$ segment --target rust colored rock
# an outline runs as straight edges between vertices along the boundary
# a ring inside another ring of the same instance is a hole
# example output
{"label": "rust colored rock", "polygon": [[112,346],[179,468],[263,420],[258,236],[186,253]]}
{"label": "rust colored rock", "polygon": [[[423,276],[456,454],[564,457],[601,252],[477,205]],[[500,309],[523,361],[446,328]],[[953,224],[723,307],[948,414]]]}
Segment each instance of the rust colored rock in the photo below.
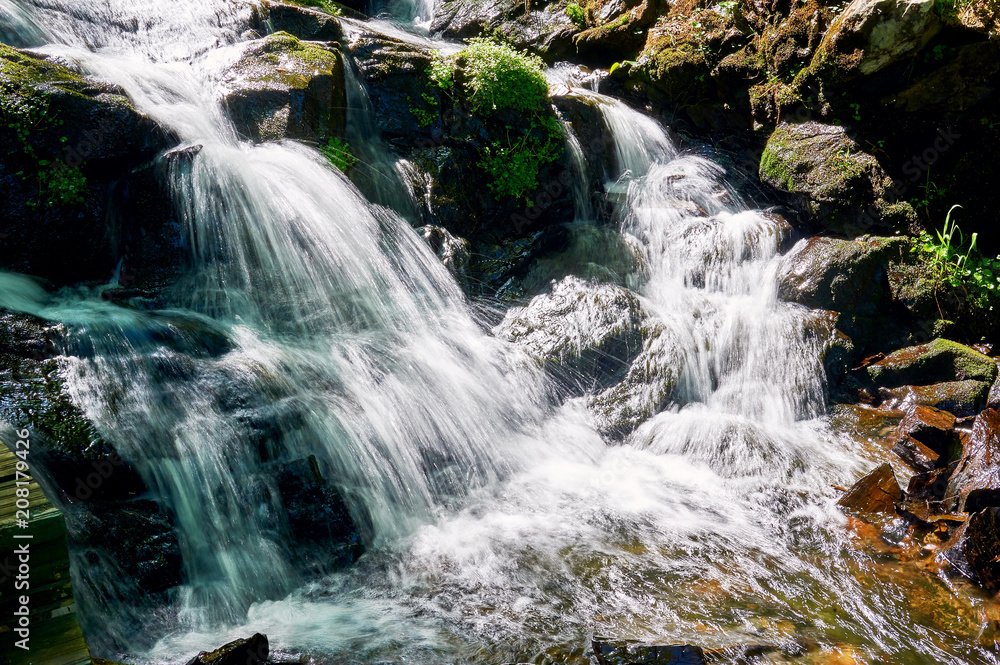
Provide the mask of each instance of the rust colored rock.
{"label": "rust colored rock", "polygon": [[913,500],[928,501],[942,501],[946,494],[949,480],[953,472],[952,468],[944,468],[914,475],[911,479],[906,492],[908,498]]}
{"label": "rust colored rock", "polygon": [[916,471],[931,471],[939,466],[940,455],[935,451],[909,435],[904,435],[895,438],[895,442],[893,446],[892,451]]}
{"label": "rust colored rock", "polygon": [[908,409],[904,417],[890,435],[887,442],[893,446],[902,439],[909,437],[929,448],[940,456],[946,455],[955,440],[955,435],[954,431],[956,419],[954,415],[946,411],[932,407],[920,405],[915,405]]}
{"label": "rust colored rock", "polygon": [[886,516],[892,517],[895,513],[895,504],[903,499],[903,495],[890,465],[886,463],[878,467],[859,480],[838,502],[845,511],[857,518],[870,523],[883,522]]}
{"label": "rust colored rock", "polygon": [[1000,506],[1000,413],[992,409],[987,409],[977,417],[970,437],[948,486],[947,496],[954,510],[971,512],[992,506]]}

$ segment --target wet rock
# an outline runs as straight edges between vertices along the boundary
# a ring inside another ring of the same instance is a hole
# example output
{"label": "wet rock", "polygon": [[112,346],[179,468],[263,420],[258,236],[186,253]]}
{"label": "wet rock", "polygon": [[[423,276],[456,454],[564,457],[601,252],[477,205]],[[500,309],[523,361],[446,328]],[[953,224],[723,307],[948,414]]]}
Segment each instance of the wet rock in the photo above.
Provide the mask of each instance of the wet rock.
{"label": "wet rock", "polygon": [[667,407],[670,403],[684,366],[684,359],[680,354],[676,337],[668,328],[657,325],[650,327],[643,345],[642,351],[629,367],[623,379],[617,384],[589,398],[588,407],[593,415],[597,430],[609,438],[622,439],[644,422]]}
{"label": "wet rock", "polygon": [[468,278],[468,271],[471,258],[470,246],[467,240],[455,236],[446,229],[440,227],[428,225],[417,229],[418,233],[422,236],[444,265],[460,284],[464,284]]}
{"label": "wet rock", "polygon": [[136,470],[122,459],[113,446],[103,440],[81,411],[73,404],[65,390],[54,358],[62,349],[66,332],[62,326],[29,315],[0,310],[0,419],[17,429],[26,428],[32,432],[34,469],[49,479],[64,501],[69,503],[132,498],[145,491],[145,486]]}
{"label": "wet rock", "polygon": [[983,382],[989,387],[996,380],[998,371],[995,362],[985,355],[969,347],[939,337],[929,343],[899,350],[868,366],[867,371],[870,379],[878,386],[927,385],[942,382],[973,380]]}
{"label": "wet rock", "polygon": [[106,281],[111,277],[120,255],[119,236],[109,223],[111,191],[119,180],[171,144],[174,140],[136,110],[123,91],[97,79],[81,76],[60,65],[5,46],[0,46],[0,95],[5,99],[0,115],[0,141],[6,147],[0,165],[0,269],[44,277],[59,285],[88,281]]}
{"label": "wet rock", "polygon": [[266,665],[270,663],[268,638],[262,634],[258,633],[249,638],[239,639],[229,643],[212,652],[202,652],[192,659],[187,665]]}
{"label": "wet rock", "polygon": [[878,467],[860,479],[838,502],[845,511],[863,521],[878,524],[895,515],[895,504],[903,499],[903,495],[890,465],[886,463]]}
{"label": "wet rock", "polygon": [[592,642],[592,649],[599,665],[702,665],[706,663],[704,651],[701,647],[689,645],[661,645],[645,644],[630,640],[612,640],[599,637],[595,637]]}
{"label": "wet rock", "polygon": [[875,158],[867,153],[848,135],[843,127],[811,121],[799,124],[780,123],[769,138],[761,159],[759,173],[762,181],[793,196],[799,208],[827,229],[854,234],[875,224],[892,227],[915,220],[915,214],[909,204],[889,204],[882,200],[892,186],[891,179]]}
{"label": "wet rock", "polygon": [[965,445],[963,453],[949,482],[947,495],[955,511],[965,512],[979,510],[988,506],[1000,506],[1000,413],[988,408],[976,418],[971,435]]}
{"label": "wet rock", "polygon": [[134,588],[144,593],[157,594],[182,584],[182,566],[179,542],[171,521],[152,500],[141,499],[122,502],[102,502],[89,504],[86,510],[75,510],[67,512],[67,526],[72,547],[83,552],[90,562],[95,563],[103,556],[110,558],[121,576]]}
{"label": "wet rock", "polygon": [[829,29],[819,47],[816,58],[836,58],[839,65],[842,58],[848,60],[859,75],[871,75],[902,59],[913,56],[943,27],[935,10],[935,0],[855,0],[846,8]]}
{"label": "wet rock", "polygon": [[623,378],[631,363],[643,349],[645,315],[638,297],[626,289],[617,286],[587,282],[574,277],[567,277],[554,285],[550,293],[537,296],[526,306],[511,309],[495,331],[497,336],[520,345],[572,392],[607,388]]}
{"label": "wet rock", "polygon": [[824,309],[844,313],[847,320],[841,322],[850,336],[855,337],[850,317],[861,316],[873,317],[888,308],[891,299],[887,271],[890,258],[901,251],[903,243],[897,239],[866,236],[853,240],[819,237],[799,242],[788,255],[779,276],[779,295],[782,299],[801,304],[807,307]]}
{"label": "wet rock", "polygon": [[223,84],[227,89],[224,98],[224,105],[238,131],[248,139],[259,142],[284,138],[317,139],[342,135],[345,123],[346,98],[343,64],[340,54],[335,48],[303,42],[286,33],[275,33],[265,38],[248,42],[242,46],[242,53],[227,71]]}
{"label": "wet rock", "polygon": [[1000,72],[1000,45],[993,41],[988,41],[969,45],[961,49],[955,59],[893,98],[896,108],[907,113],[921,113],[939,115],[965,112],[989,99],[994,93],[994,88],[986,83],[988,79]]}
{"label": "wet rock", "polygon": [[896,388],[878,388],[878,395],[882,405],[888,408],[907,408],[911,405],[923,405],[947,411],[961,417],[975,416],[984,406],[989,384],[981,381],[967,380],[936,383],[924,386],[903,386]]}
{"label": "wet rock", "polygon": [[309,552],[314,557],[321,554],[318,560],[326,566],[350,563],[362,553],[358,530],[347,508],[342,495],[323,475],[316,456],[310,457],[285,464],[278,470],[277,485],[281,500],[289,521],[293,538],[302,546],[319,546],[319,551]]}
{"label": "wet rock", "polygon": [[929,471],[938,467],[941,456],[934,450],[912,437],[907,435],[897,436],[893,441],[892,451],[911,467],[919,471]]}
{"label": "wet rock", "polygon": [[951,466],[944,468],[931,470],[923,473],[916,474],[911,478],[906,491],[907,499],[928,502],[939,502],[945,497],[949,481],[954,470]]}
{"label": "wet rock", "polygon": [[573,52],[573,37],[579,30],[565,11],[567,1],[528,3],[518,0],[447,0],[437,6],[430,30],[432,34],[451,40],[462,40],[477,36],[496,35],[520,49],[532,50],[550,61],[571,56]]}
{"label": "wet rock", "polygon": [[994,409],[1000,409],[1000,377],[994,383],[990,389],[987,398],[987,407]]}
{"label": "wet rock", "polygon": [[894,445],[897,440],[909,437],[917,441],[940,455],[946,455],[956,439],[955,428],[956,417],[949,412],[931,407],[919,405],[915,405],[908,409],[904,417],[886,440],[889,445]]}
{"label": "wet rock", "polygon": [[601,20],[598,24],[583,31],[574,40],[577,51],[585,60],[605,65],[620,60],[630,59],[643,48],[647,40],[647,32],[670,5],[663,0],[627,0],[623,2],[606,2],[598,14]]}
{"label": "wet rock", "polygon": [[990,507],[970,516],[967,523],[957,530],[947,542],[941,554],[942,558],[953,565],[960,573],[978,583],[988,590],[994,592],[1000,589],[1000,508]]}
{"label": "wet rock", "polygon": [[264,1],[263,6],[266,11],[266,16],[262,18],[262,27],[269,33],[286,33],[303,40],[326,42],[337,42],[342,39],[343,33],[339,21],[334,17],[322,11],[284,3]]}

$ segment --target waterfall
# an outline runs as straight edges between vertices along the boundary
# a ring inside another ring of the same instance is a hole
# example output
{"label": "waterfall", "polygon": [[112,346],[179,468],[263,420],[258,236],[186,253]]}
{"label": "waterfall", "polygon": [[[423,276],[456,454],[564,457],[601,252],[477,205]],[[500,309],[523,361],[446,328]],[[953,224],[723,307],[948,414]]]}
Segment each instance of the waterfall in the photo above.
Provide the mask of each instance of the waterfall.
{"label": "waterfall", "polygon": [[[115,575],[114,562],[74,561],[73,576],[94,655],[132,662],[175,663],[254,631],[265,632],[277,654],[314,656],[321,662],[582,662],[586,636],[595,633],[721,648],[737,644],[778,644],[792,654],[801,644],[856,644],[890,662],[972,662],[969,636],[922,622],[899,585],[883,583],[871,563],[846,546],[831,484],[845,482],[871,465],[866,453],[832,430],[825,416],[821,339],[810,311],[777,301],[775,280],[788,228],[778,217],[745,205],[712,160],[679,149],[655,120],[591,90],[578,92],[601,110],[617,162],[607,193],[616,201],[621,227],[602,231],[635,237],[646,270],[630,283],[662,332],[649,371],[668,363],[680,376],[669,404],[620,443],[599,435],[585,397],[557,401],[554,387],[524,352],[493,337],[435,256],[399,214],[407,206],[396,174],[364,195],[311,148],[288,140],[254,145],[241,141],[218,102],[218,85],[246,35],[252,5],[228,0],[20,0],[0,27],[122,87],[140,109],[194,148],[190,161],[161,156],[194,262],[157,312],[134,311],[102,301],[98,290],[49,293],[9,276],[0,279],[0,305],[65,322],[72,334],[60,368],[74,401],[141,474],[156,501],[175,517],[186,581],[178,596],[153,606]],[[336,481],[369,549],[346,570],[304,571],[285,542],[290,527],[276,497],[274,464],[313,456]],[[380,173],[401,168],[376,141],[360,89],[354,89],[355,130]],[[393,3],[392,16],[417,23],[430,21],[432,2]],[[167,325],[194,331],[190,353],[162,343]],[[582,149],[567,135],[577,172],[584,173]],[[203,348],[200,338],[226,339],[225,349]],[[578,217],[586,218],[590,198],[579,193]],[[281,431],[261,431],[262,417]]]}

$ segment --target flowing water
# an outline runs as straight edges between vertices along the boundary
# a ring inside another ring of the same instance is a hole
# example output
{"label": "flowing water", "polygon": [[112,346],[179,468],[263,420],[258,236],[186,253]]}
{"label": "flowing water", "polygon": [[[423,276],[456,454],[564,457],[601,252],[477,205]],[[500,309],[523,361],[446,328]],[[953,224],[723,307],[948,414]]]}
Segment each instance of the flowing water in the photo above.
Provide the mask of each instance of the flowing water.
{"label": "flowing water", "polygon": [[[200,151],[188,162],[169,162],[169,184],[190,238],[195,263],[160,312],[124,311],[87,292],[46,294],[22,278],[3,277],[3,305],[66,322],[75,333],[62,367],[75,400],[123,455],[139,469],[157,500],[175,516],[187,580],[180,594],[153,607],[114,575],[113,563],[74,562],[74,581],[94,654],[138,662],[172,663],[258,629],[280,653],[314,655],[324,662],[581,662],[591,633],[725,647],[736,643],[778,644],[793,663],[854,645],[867,663],[996,662],[975,640],[979,629],[972,600],[956,601],[946,584],[928,575],[911,578],[850,547],[831,483],[849,483],[874,463],[825,419],[822,340],[812,313],[777,300],[775,283],[787,232],[779,219],[741,204],[714,162],[677,151],[659,124],[615,101],[581,90],[600,106],[616,149],[619,231],[637,241],[645,271],[633,285],[669,335],[661,355],[679,375],[672,404],[619,444],[597,434],[584,399],[558,400],[543,374],[517,349],[494,338],[477,319],[449,274],[400,215],[369,202],[314,150],[291,141],[252,145],[239,140],[217,101],[222,75],[246,37],[250,5],[228,0],[18,0],[0,27],[90,73],[114,80],[148,114]],[[316,575],[281,544],[289,529],[259,452],[252,415],[269,408],[282,429],[268,454],[288,460],[314,455],[340,484],[369,551],[348,569]],[[232,340],[225,353],[184,353],[161,343],[164,320]],[[408,21],[428,21],[430,6],[414,3],[389,13]],[[353,111],[366,113],[360,90]]]}

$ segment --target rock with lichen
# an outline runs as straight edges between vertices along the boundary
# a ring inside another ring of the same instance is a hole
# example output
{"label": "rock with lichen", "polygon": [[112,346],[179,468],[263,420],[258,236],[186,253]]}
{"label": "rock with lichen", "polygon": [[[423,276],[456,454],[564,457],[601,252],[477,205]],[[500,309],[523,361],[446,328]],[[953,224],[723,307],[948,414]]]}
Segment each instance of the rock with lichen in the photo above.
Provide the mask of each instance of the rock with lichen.
{"label": "rock with lichen", "polygon": [[342,135],[345,125],[346,91],[342,58],[338,50],[332,46],[302,41],[286,33],[274,33],[263,39],[254,40],[241,45],[241,52],[229,68],[223,81],[225,91],[223,104],[239,133],[252,141],[259,142],[284,138],[319,139]]}

